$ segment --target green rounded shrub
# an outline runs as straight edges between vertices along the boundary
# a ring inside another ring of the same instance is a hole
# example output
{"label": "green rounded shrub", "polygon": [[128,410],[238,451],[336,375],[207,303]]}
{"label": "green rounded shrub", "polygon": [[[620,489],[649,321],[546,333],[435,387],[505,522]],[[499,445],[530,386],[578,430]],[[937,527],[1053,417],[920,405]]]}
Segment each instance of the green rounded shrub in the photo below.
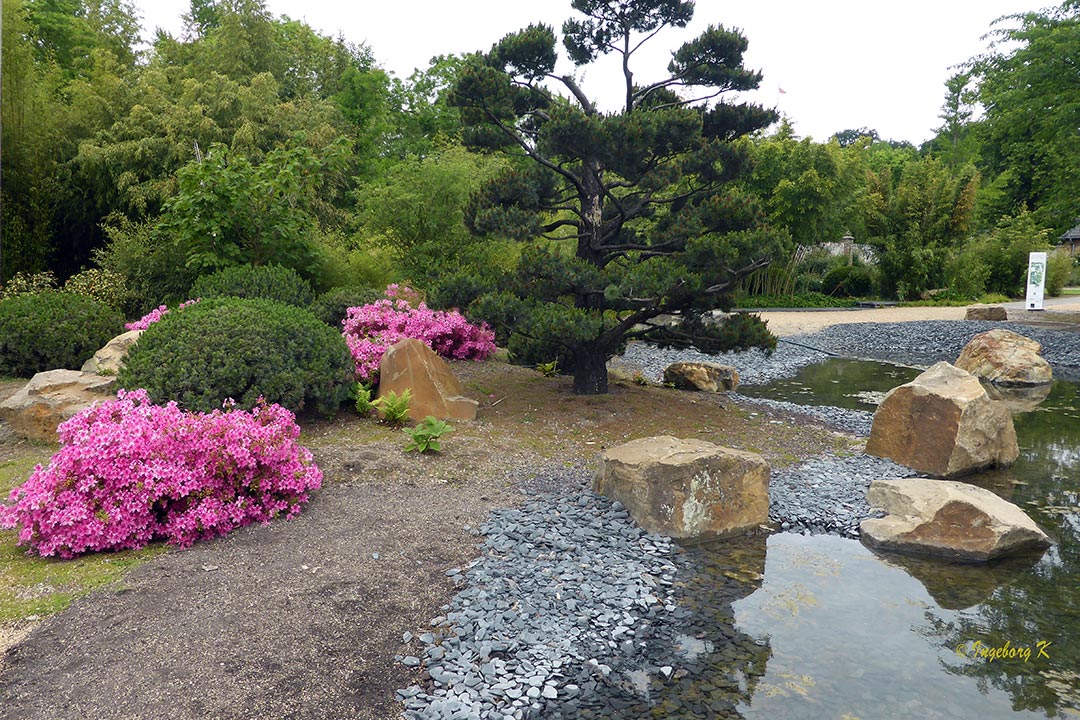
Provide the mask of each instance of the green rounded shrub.
{"label": "green rounded shrub", "polygon": [[263,299],[305,308],[311,304],[314,298],[314,293],[310,284],[296,273],[293,269],[275,265],[267,266],[256,266],[245,265],[225,268],[209,275],[199,277],[190,290],[189,298],[212,298],[229,297]]}
{"label": "green rounded shrub", "polygon": [[118,273],[108,270],[94,268],[83,271],[70,277],[64,284],[64,291],[89,297],[118,310],[123,310],[128,298],[125,278]]}
{"label": "green rounded shrub", "polygon": [[352,357],[342,335],[302,309],[263,299],[224,298],[205,300],[180,312],[169,313],[148,328],[131,351],[117,381],[125,389],[145,388],[154,402],[176,401],[186,409],[206,412],[220,407],[229,397],[245,408],[253,407],[259,397],[297,412],[306,410],[332,415],[349,396],[355,381]]}
{"label": "green rounded shrub", "polygon": [[312,313],[322,321],[335,328],[340,332],[342,328],[342,323],[346,316],[348,308],[363,306],[385,298],[384,294],[372,288],[358,288],[341,287],[331,289],[319,296],[311,306]]}
{"label": "green rounded shrub", "polygon": [[0,301],[0,374],[28,377],[38,372],[60,368],[77,369],[112,338],[123,332],[123,318],[119,312],[96,300],[71,293],[47,290],[31,294],[19,295]]}
{"label": "green rounded shrub", "polygon": [[822,278],[822,290],[825,294],[844,297],[866,297],[873,293],[875,284],[873,271],[870,267],[857,265],[851,266],[844,266],[833,268]]}

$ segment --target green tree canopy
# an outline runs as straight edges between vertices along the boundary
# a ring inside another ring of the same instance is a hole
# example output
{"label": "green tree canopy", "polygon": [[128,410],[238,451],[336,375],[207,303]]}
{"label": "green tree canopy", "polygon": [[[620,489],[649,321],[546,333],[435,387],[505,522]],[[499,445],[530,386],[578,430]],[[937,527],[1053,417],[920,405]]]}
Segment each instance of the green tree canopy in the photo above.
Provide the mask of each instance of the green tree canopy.
{"label": "green tree canopy", "polygon": [[973,73],[978,82],[978,97],[985,109],[985,120],[980,126],[983,144],[983,160],[994,179],[998,197],[993,217],[1014,213],[1024,206],[1030,207],[1039,222],[1060,233],[1070,227],[1080,213],[1080,75],[1080,1],[1067,0],[1056,8],[1008,16],[997,21],[993,34],[997,41],[991,53],[973,61]]}
{"label": "green tree canopy", "polygon": [[[665,27],[684,27],[693,15],[694,3],[674,0],[573,0],[572,7],[584,16],[563,25],[563,45],[579,67],[612,52],[622,60],[625,100],[621,112],[602,113],[570,74],[556,73],[557,51],[554,29],[540,24],[507,35],[487,53],[471,56],[459,73],[450,101],[461,110],[467,145],[504,151],[512,159],[511,169],[484,187],[471,201],[466,218],[472,231],[534,241],[501,296],[482,297],[473,305],[507,335],[513,352],[526,361],[559,359],[573,371],[575,393],[590,394],[607,392],[606,361],[631,337],[717,349],[722,333],[704,322],[702,313],[721,306],[739,278],[766,265],[788,238],[764,225],[760,206],[731,182],[746,171],[747,151],[732,140],[773,123],[777,114],[754,105],[713,101],[724,93],[756,88],[762,76],[741,64],[747,41],[741,34],[714,25],[673,52],[666,78],[646,85],[637,84],[632,69],[637,51]],[[643,325],[664,312],[683,320],[677,330]]]}

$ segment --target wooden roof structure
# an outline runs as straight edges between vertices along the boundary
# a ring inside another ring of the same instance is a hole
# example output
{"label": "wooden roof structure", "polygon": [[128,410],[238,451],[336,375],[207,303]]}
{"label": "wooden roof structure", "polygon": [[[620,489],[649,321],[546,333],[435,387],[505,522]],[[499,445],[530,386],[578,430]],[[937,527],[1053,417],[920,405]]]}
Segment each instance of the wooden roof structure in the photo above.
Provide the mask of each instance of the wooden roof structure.
{"label": "wooden roof structure", "polygon": [[1062,247],[1068,247],[1070,254],[1076,256],[1080,250],[1080,220],[1078,220],[1078,224],[1064,233],[1059,238],[1058,245]]}

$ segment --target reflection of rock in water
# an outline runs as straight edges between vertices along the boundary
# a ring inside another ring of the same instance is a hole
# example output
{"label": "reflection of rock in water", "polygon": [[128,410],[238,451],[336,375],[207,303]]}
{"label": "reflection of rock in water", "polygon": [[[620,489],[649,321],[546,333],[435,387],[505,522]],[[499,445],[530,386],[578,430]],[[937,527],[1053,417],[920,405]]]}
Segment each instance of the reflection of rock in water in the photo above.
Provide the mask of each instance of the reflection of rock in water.
{"label": "reflection of rock in water", "polygon": [[765,670],[771,647],[734,628],[733,603],[760,588],[765,567],[766,535],[754,537],[741,537],[683,548],[672,558],[678,568],[675,590],[675,610],[653,621],[647,636],[638,636],[644,643],[618,645],[594,664],[585,664],[592,676],[570,681],[581,687],[581,695],[547,706],[545,718],[739,718],[738,703],[748,702]]}
{"label": "reflection of rock in water", "polygon": [[1018,579],[1038,562],[1039,556],[1009,558],[978,564],[958,564],[896,554],[876,554],[886,564],[900,568],[919,581],[939,606],[946,609],[961,610],[980,604],[992,595],[997,588],[1010,584]]}
{"label": "reflection of rock in water", "polygon": [[1036,410],[1041,403],[1047,399],[1053,386],[1051,383],[1029,386],[1002,386],[989,383],[982,383],[990,399],[1003,403],[1013,414],[1031,412]]}
{"label": "reflection of rock in water", "polygon": [[984,471],[963,477],[961,482],[988,490],[1004,500],[1012,501],[1017,485],[1022,483],[1011,469],[1001,469]]}

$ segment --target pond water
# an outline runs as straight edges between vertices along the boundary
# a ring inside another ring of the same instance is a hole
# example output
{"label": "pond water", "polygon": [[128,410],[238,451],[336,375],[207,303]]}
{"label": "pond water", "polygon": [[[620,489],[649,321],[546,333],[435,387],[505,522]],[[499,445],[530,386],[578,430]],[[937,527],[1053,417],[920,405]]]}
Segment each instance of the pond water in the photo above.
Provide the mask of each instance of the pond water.
{"label": "pond water", "polygon": [[[1044,401],[1020,399],[1015,406],[1030,409],[1013,417],[1022,454],[1013,468],[963,479],[990,489],[1026,510],[1057,544],[1040,558],[1017,559],[983,565],[959,565],[892,554],[875,554],[856,541],[829,536],[804,536],[784,533],[687,549],[681,554],[679,591],[689,614],[679,649],[695,666],[678,682],[642,684],[650,696],[646,717],[704,717],[812,719],[1080,717],[1080,385],[1058,381]],[[805,369],[798,377],[761,388],[742,388],[746,393],[793,402],[873,410],[876,396],[918,374],[910,368],[847,360],[832,360]],[[1006,657],[986,657],[994,649]]]}

